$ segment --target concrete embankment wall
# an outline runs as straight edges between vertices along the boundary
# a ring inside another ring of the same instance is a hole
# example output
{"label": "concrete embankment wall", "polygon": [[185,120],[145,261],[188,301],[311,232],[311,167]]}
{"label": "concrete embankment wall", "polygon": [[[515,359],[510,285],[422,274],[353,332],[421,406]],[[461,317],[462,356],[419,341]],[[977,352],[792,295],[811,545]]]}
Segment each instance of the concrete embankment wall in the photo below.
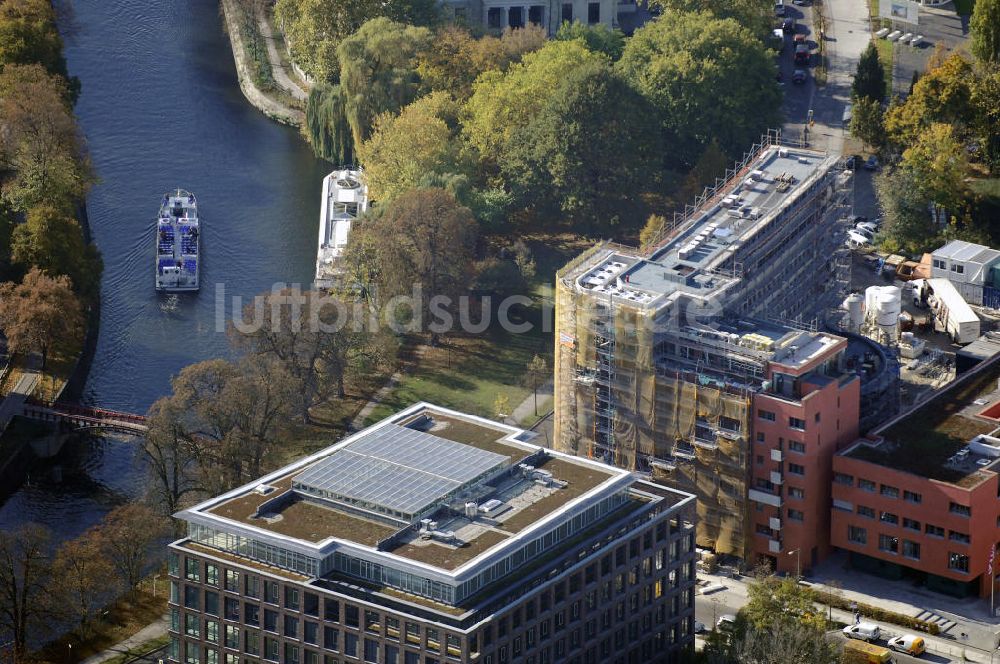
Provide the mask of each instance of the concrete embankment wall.
{"label": "concrete embankment wall", "polygon": [[239,11],[235,5],[234,0],[220,0],[226,30],[231,43],[239,81],[240,87],[244,95],[251,104],[266,115],[278,122],[292,126],[300,126],[304,124],[305,116],[302,111],[288,107],[269,97],[256,86],[247,58],[243,37],[238,22]]}

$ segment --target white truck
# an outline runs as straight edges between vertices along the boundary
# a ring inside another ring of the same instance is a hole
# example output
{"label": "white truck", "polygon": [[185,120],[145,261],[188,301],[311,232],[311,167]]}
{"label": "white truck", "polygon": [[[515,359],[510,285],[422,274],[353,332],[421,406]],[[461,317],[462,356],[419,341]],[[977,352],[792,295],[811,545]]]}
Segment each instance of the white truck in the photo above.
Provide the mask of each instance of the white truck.
{"label": "white truck", "polygon": [[960,344],[968,344],[980,337],[980,319],[958,292],[949,280],[941,278],[919,279],[908,282],[912,292],[914,306],[925,308],[929,307],[954,342]]}

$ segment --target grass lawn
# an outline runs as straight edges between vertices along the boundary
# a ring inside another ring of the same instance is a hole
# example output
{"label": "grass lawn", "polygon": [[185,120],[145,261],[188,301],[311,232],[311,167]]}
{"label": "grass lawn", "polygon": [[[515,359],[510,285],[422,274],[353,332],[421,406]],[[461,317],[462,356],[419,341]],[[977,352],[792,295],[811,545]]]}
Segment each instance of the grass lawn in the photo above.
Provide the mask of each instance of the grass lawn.
{"label": "grass lawn", "polygon": [[527,366],[535,354],[545,357],[551,367],[552,334],[543,334],[535,328],[531,333],[517,334],[497,329],[490,329],[479,335],[469,334],[445,338],[439,347],[426,347],[418,364],[404,363],[401,382],[366,419],[366,424],[371,424],[416,402],[423,401],[485,417],[494,417],[494,402],[499,394],[505,395],[512,410],[531,393],[521,382]]}
{"label": "grass lawn", "polygon": [[975,193],[990,198],[1000,200],[1000,178],[983,178],[970,181],[969,186]]}
{"label": "grass lawn", "polygon": [[[168,585],[162,578],[157,585],[157,594],[155,598],[151,593],[152,588],[148,579],[141,584],[140,590],[134,598],[120,600],[110,607],[106,616],[93,622],[90,634],[83,638],[75,631],[49,644],[33,655],[36,660],[46,662],[64,662],[72,644],[73,661],[79,661],[117,644],[163,616],[167,611],[167,601]],[[150,643],[149,651],[155,645]]]}
{"label": "grass lawn", "polygon": [[880,61],[885,72],[886,92],[886,98],[891,99],[892,92],[893,54],[893,43],[885,39],[875,39],[875,43],[878,51]]}

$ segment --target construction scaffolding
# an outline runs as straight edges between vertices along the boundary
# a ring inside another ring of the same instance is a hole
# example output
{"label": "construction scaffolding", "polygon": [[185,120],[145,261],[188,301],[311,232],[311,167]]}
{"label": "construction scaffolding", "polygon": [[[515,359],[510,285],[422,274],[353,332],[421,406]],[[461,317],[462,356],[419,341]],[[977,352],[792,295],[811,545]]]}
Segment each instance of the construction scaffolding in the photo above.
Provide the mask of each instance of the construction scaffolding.
{"label": "construction scaffolding", "polygon": [[[849,262],[842,254],[849,181],[827,156],[807,154],[821,165],[804,183],[776,167],[772,185],[758,187],[759,199],[772,208],[761,208],[760,215],[732,222],[740,241],[718,242],[703,267],[679,273],[673,266],[692,261],[663,257],[707,226],[726,194],[745,185],[765,151],[778,152],[777,135],[770,135],[719,182],[679,215],[661,237],[640,249],[603,242],[562,268],[556,277],[556,321],[554,442],[557,448],[635,471],[648,472],[698,496],[697,544],[748,561],[751,549],[749,492],[754,395],[763,389],[768,353],[735,340],[754,336],[742,328],[711,329],[697,320],[707,298],[718,297],[723,308],[720,317],[792,320],[797,329],[813,329],[838,307],[847,291]],[[678,299],[688,297],[695,313],[687,317]],[[650,286],[659,286],[663,292],[650,293]]]}

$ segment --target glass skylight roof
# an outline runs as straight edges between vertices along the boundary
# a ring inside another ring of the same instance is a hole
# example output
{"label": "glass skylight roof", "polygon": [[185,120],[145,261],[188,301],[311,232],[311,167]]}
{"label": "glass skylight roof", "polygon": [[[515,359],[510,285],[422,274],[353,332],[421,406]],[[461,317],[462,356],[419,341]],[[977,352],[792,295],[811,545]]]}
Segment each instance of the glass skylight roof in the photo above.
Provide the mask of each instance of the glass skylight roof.
{"label": "glass skylight roof", "polygon": [[508,462],[508,457],[437,437],[431,434],[393,424],[387,424],[317,462],[294,478],[292,485],[311,494],[373,510],[399,518],[407,519],[420,514],[433,505]]}

